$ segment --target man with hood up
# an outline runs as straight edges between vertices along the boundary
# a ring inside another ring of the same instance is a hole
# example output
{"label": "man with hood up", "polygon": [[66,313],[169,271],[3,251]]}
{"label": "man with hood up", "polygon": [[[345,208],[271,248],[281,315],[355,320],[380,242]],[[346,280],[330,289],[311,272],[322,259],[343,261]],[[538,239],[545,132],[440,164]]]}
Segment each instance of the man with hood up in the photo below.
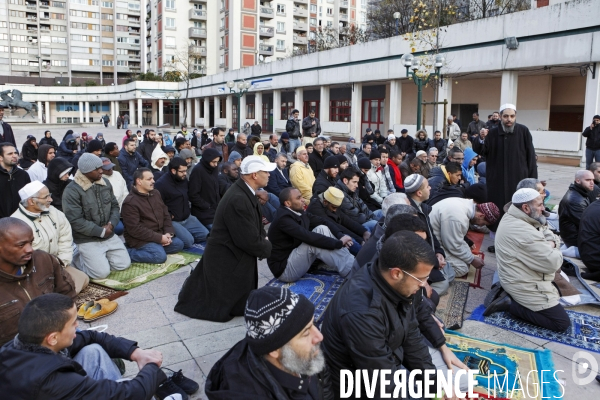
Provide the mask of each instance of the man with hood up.
{"label": "man with hood up", "polygon": [[137,148],[137,151],[151,166],[152,162],[152,155],[154,150],[157,146],[157,143],[155,139],[156,135],[155,131],[151,129],[147,129],[143,137],[142,141]]}
{"label": "man with hood up", "polygon": [[35,163],[38,157],[38,145],[36,139],[33,135],[28,135],[26,141],[22,147],[21,158],[19,162],[20,167],[26,170]]}
{"label": "man with hood up", "polygon": [[51,131],[47,130],[44,134],[44,137],[40,140],[39,144],[41,145],[48,144],[46,145],[50,145],[56,150],[58,150],[58,144],[55,139],[51,136]]}
{"label": "man with hood up", "polygon": [[187,179],[189,180],[193,169],[196,164],[197,159],[193,151],[189,149],[183,149],[179,152],[178,157],[184,159],[186,162],[188,168],[187,173]]}
{"label": "man with hood up", "polygon": [[169,160],[168,155],[164,152],[160,146],[156,146],[152,154],[150,168],[153,174],[155,182],[161,177],[164,172],[168,171],[167,165]]}
{"label": "man with hood up", "polygon": [[71,162],[75,155],[79,150],[76,138],[74,135],[72,130],[68,130],[60,145],[59,144],[58,155],[59,157],[64,158]]}
{"label": "man with hood up", "polygon": [[56,155],[56,151],[51,145],[47,144],[39,145],[38,154],[38,159],[27,171],[30,177],[31,181],[38,181],[42,182],[46,179],[47,175],[47,167],[50,161],[54,159]]}
{"label": "man with hood up", "polygon": [[196,216],[201,223],[210,230],[212,226],[218,204],[221,198],[219,190],[218,173],[218,164],[222,159],[220,155],[215,149],[208,148],[204,150],[202,158],[199,163],[195,166],[189,180],[189,188],[188,192],[190,201],[192,206],[192,215]]}
{"label": "man with hood up", "polygon": [[469,147],[464,150],[464,159],[462,165],[462,180],[466,183],[467,181],[470,186],[477,183],[475,179],[475,166],[477,162],[478,156],[473,149]]}

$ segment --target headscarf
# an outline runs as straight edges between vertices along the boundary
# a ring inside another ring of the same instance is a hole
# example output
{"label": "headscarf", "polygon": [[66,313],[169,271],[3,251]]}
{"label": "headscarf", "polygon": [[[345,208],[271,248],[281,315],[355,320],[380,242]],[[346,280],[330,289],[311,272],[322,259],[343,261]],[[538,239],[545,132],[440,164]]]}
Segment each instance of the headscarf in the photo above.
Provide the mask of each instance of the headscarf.
{"label": "headscarf", "polygon": [[[267,156],[264,155],[264,147],[263,143],[259,142],[255,143],[253,150],[255,150],[254,151],[253,155],[258,156],[264,159],[265,161],[270,163],[270,161]],[[258,152],[258,148],[259,146],[263,146],[263,154],[259,154]]]}

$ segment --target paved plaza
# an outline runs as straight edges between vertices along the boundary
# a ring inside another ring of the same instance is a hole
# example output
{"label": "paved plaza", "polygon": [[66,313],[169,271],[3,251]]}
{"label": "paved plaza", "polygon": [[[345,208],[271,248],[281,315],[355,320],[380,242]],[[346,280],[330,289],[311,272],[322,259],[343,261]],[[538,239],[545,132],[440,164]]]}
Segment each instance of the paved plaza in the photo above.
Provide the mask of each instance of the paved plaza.
{"label": "paved plaza", "polygon": [[[106,332],[138,341],[140,347],[160,350],[164,357],[163,366],[176,370],[182,369],[185,375],[200,383],[202,389],[192,399],[206,399],[203,391],[205,379],[214,363],[246,333],[242,316],[227,323],[216,323],[191,319],[173,311],[182,284],[195,263],[177,271],[134,289],[127,295],[118,299],[119,308],[116,313],[91,324],[80,323],[81,328],[98,325],[108,325]],[[592,400],[600,397],[600,384],[594,381],[588,386],[577,386],[572,378],[573,354],[581,349],[505,330],[476,321],[465,321],[460,333],[486,340],[535,349],[551,349],[556,370],[563,370],[557,374],[565,386],[565,399]],[[551,194],[550,203],[557,204],[572,181],[577,168],[550,164],[539,164],[539,179],[547,180],[547,188]],[[470,289],[464,317],[468,318],[472,311],[482,303],[489,290],[496,265],[495,255],[486,252],[481,284],[485,289]],[[75,132],[85,132],[89,134],[104,133],[105,141],[116,141],[120,147],[125,130],[107,129],[98,125],[93,127],[75,128]],[[14,126],[19,148],[26,136],[33,133],[39,141],[45,128],[20,130]],[[273,277],[267,266],[266,259],[259,262],[259,286],[263,286]],[[580,306],[571,309],[600,317],[600,307]],[[69,127],[52,128],[53,137],[59,142]],[[127,361],[127,377],[137,373],[137,364]],[[482,247],[486,249],[492,242],[487,234]],[[600,355],[591,353],[594,358],[600,363]]]}

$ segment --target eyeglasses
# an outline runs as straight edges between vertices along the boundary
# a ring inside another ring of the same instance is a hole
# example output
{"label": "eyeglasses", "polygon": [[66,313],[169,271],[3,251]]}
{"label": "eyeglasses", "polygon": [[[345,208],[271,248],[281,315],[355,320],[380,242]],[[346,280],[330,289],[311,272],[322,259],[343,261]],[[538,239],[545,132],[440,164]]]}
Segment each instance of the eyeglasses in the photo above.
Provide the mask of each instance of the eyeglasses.
{"label": "eyeglasses", "polygon": [[430,157],[435,158],[439,157],[437,156],[439,155],[430,155]]}
{"label": "eyeglasses", "polygon": [[[399,269],[404,273],[405,273],[417,281],[418,281],[421,286],[427,285],[425,284],[428,282],[426,282],[429,278],[429,276],[428,276],[422,280],[418,278],[404,270],[400,268]],[[394,267],[392,268],[388,268],[391,269],[396,268],[398,267]]]}
{"label": "eyeglasses", "polygon": [[42,197],[36,197],[32,196],[32,198],[42,199],[43,200],[47,200],[47,199],[52,197],[52,193],[50,193],[46,196]]}

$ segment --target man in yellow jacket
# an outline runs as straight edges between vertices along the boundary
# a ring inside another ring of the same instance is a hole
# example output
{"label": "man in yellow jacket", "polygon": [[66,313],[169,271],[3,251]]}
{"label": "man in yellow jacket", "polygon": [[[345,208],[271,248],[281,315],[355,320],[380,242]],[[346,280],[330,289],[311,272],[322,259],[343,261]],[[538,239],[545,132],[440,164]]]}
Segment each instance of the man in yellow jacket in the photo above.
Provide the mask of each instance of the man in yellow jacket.
{"label": "man in yellow jacket", "polygon": [[309,156],[308,152],[304,146],[300,146],[296,150],[297,161],[290,166],[290,180],[293,186],[299,190],[307,204],[309,203],[312,196],[312,189],[315,178],[313,171],[308,163]]}

